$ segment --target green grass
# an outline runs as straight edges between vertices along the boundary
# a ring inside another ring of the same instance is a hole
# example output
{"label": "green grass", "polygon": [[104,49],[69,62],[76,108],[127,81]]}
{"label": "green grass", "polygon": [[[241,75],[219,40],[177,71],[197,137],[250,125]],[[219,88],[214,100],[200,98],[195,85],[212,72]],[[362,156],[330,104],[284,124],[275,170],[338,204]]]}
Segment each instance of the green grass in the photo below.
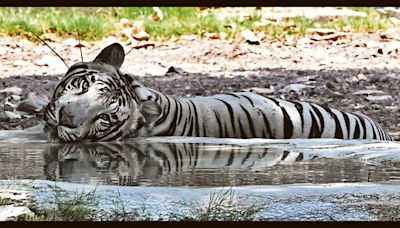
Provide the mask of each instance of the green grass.
{"label": "green grass", "polygon": [[[189,212],[184,214],[173,212],[164,216],[159,215],[158,218],[151,217],[150,212],[145,208],[136,209],[128,211],[119,194],[110,200],[113,206],[109,212],[100,214],[94,208],[98,207],[99,203],[94,190],[87,193],[81,192],[70,193],[64,192],[57,188],[54,188],[53,198],[49,199],[50,206],[38,205],[31,205],[30,209],[34,212],[34,216],[29,215],[21,216],[13,219],[17,221],[149,221],[153,220],[162,221],[253,221],[255,214],[259,212],[262,207],[261,205],[245,205],[243,199],[236,198],[232,188],[210,193],[209,199],[206,204],[194,203],[189,206]],[[4,206],[12,203],[11,202],[0,199]]]}
{"label": "green grass", "polygon": [[[256,32],[265,32],[267,36],[273,39],[279,39],[285,36],[305,36],[307,28],[334,28],[340,31],[349,30],[355,32],[373,32],[386,29],[394,26],[385,16],[381,16],[371,8],[365,7],[351,7],[352,10],[366,12],[368,17],[348,17],[316,21],[304,18],[293,18],[256,27],[253,23],[261,21],[261,16],[259,10],[243,20],[237,17],[232,17],[222,21],[218,20],[213,10],[209,10],[208,14],[202,15],[200,8],[196,7],[160,7],[165,17],[160,21],[154,21],[150,18],[152,7],[77,8],[79,7],[65,8],[48,7],[42,8],[4,8],[0,9],[0,33],[15,36],[24,36],[34,39],[26,30],[31,30],[44,37],[49,36],[63,37],[68,36],[77,36],[78,31],[81,40],[97,40],[112,34],[122,35],[118,23],[123,17],[133,21],[143,21],[146,32],[150,34],[151,39],[179,39],[179,35],[188,34],[218,33],[223,32],[227,34],[227,39],[233,39],[240,38],[241,31],[246,28]],[[235,24],[237,29],[232,29],[228,24]]]}

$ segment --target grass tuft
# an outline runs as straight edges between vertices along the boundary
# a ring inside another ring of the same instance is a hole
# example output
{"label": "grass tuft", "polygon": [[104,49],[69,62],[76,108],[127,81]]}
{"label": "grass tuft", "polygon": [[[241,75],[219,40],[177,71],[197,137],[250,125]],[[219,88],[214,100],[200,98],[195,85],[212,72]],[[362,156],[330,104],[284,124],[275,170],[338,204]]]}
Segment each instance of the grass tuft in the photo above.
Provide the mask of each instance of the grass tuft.
{"label": "grass tuft", "polygon": [[[271,39],[280,39],[285,36],[294,36],[301,37],[306,36],[306,28],[333,28],[339,31],[362,32],[374,32],[391,28],[396,26],[385,15],[378,14],[372,7],[351,7],[352,10],[365,12],[367,17],[345,17],[329,19],[313,20],[301,17],[286,19],[256,26],[255,23],[263,20],[260,11],[256,11],[251,15],[244,18],[234,16],[221,21],[217,17],[215,10],[201,11],[199,7],[161,7],[165,19],[158,21],[153,21],[150,17],[153,7],[119,7],[97,8],[85,8],[73,7],[69,8],[55,7],[46,7],[38,8],[26,7],[22,8],[14,7],[0,8],[0,33],[15,36],[31,37],[26,30],[31,30],[40,35],[51,36],[48,34],[53,34],[59,37],[76,36],[78,31],[82,40],[98,40],[110,35],[122,36],[122,30],[118,24],[121,19],[125,18],[131,21],[143,21],[145,30],[153,40],[166,39],[179,39],[180,35],[188,35],[195,34],[201,36],[205,33],[226,33],[226,39],[232,39],[241,38],[241,31],[247,28],[257,33],[263,32]],[[230,25],[234,24],[234,29]]]}

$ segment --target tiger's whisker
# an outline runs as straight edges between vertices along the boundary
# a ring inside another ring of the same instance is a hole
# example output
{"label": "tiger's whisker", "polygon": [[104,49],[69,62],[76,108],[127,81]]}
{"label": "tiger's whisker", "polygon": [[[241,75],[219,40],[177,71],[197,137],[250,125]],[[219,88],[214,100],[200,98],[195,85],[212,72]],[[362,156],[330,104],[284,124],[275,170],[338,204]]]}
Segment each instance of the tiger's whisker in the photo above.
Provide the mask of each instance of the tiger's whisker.
{"label": "tiger's whisker", "polygon": [[34,35],[46,45],[56,56],[60,58],[61,61],[65,64],[67,68],[69,68],[68,64],[65,61],[56,51],[52,48],[41,38],[35,33],[31,30],[28,28],[27,28],[29,32],[33,34]]}
{"label": "tiger's whisker", "polygon": [[139,40],[137,44],[130,49],[125,55],[126,56],[137,46],[139,45],[141,41]]}
{"label": "tiger's whisker", "polygon": [[79,32],[77,28],[76,21],[75,22],[75,26],[77,34],[79,49],[80,49],[81,61],[84,62],[83,60],[82,47],[80,40],[80,37]]}

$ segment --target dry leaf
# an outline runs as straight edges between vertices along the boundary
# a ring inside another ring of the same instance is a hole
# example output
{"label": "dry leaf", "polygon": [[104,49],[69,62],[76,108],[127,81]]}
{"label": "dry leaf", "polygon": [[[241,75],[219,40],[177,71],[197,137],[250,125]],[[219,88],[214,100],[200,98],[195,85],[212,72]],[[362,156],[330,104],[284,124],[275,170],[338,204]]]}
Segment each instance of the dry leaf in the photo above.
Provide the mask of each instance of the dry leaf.
{"label": "dry leaf", "polygon": [[122,28],[127,28],[132,27],[132,25],[129,21],[128,19],[124,18],[123,17],[120,21],[120,24]]}
{"label": "dry leaf", "polygon": [[131,34],[132,37],[136,40],[141,41],[145,40],[149,40],[150,36],[149,34],[144,31],[141,31],[135,34]]}
{"label": "dry leaf", "polygon": [[315,36],[310,38],[312,40],[318,41],[327,40],[335,41],[339,39],[340,38],[346,37],[349,34],[345,33],[336,33],[334,34],[326,35],[322,36],[318,35]]}
{"label": "dry leaf", "polygon": [[306,32],[311,34],[326,35],[336,33],[338,32],[334,29],[326,28],[308,28],[307,30],[306,28]]}
{"label": "dry leaf", "polygon": [[155,21],[162,20],[164,16],[162,11],[158,8],[160,7],[153,7],[153,11],[151,17],[153,21]]}

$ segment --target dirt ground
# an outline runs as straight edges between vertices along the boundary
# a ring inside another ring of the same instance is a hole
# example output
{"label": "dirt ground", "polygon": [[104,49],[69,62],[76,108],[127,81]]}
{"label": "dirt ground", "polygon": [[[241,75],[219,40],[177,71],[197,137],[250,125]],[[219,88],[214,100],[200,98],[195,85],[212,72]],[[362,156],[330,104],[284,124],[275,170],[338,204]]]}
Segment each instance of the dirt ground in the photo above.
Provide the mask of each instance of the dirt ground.
{"label": "dirt ground", "polygon": [[[359,112],[370,116],[390,132],[400,132],[400,124],[398,120],[400,116],[400,90],[399,86],[400,78],[399,59],[400,41],[396,34],[362,33],[358,34],[349,34],[334,40],[315,40],[311,37],[293,39],[289,37],[280,41],[263,39],[259,45],[252,45],[240,40],[229,41],[199,38],[189,40],[154,42],[149,47],[136,49],[126,56],[122,70],[136,76],[144,85],[157,89],[168,94],[180,96],[197,96],[236,91],[250,90],[272,97],[285,99],[307,101],[330,106],[345,111]],[[38,117],[22,118],[12,118],[4,114],[4,110],[13,111],[13,106],[9,104],[19,102],[9,100],[11,94],[17,95],[14,99],[25,99],[30,92],[51,94],[61,77],[67,70],[66,66],[44,45],[30,42],[26,40],[4,37],[0,42],[0,73],[0,129],[22,129],[35,125],[41,121]],[[66,60],[69,65],[80,60],[79,49],[75,47],[77,41],[72,38],[62,41],[48,43]],[[125,40],[114,37],[110,37],[101,41],[84,44],[83,52],[84,60],[92,60],[102,48],[114,42],[120,42],[128,52],[133,45],[127,45]],[[171,73],[171,67],[175,68]]]}

